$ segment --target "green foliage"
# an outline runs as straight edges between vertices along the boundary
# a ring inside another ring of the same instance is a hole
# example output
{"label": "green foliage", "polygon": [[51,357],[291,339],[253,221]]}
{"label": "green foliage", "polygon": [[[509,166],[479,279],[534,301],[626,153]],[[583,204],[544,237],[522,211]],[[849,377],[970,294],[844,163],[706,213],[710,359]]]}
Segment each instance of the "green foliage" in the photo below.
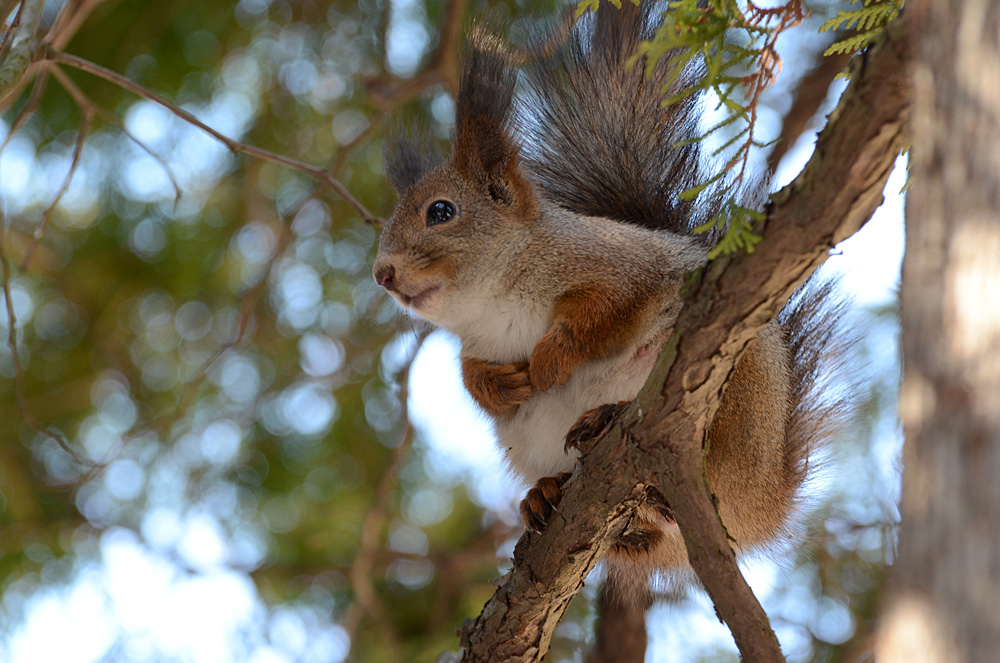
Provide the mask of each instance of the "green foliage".
{"label": "green foliage", "polygon": [[754,224],[762,221],[767,217],[763,213],[738,205],[734,198],[730,198],[725,201],[718,213],[705,223],[695,228],[695,232],[701,234],[712,232],[722,232],[721,236],[708,255],[709,260],[741,250],[751,254],[763,238],[754,232]]}
{"label": "green foliage", "polygon": [[[754,43],[770,32],[768,28],[745,21],[735,0],[723,0],[701,8],[697,0],[678,0],[669,4],[662,23],[656,30],[652,39],[642,43],[630,62],[634,63],[643,57],[647,74],[651,75],[662,57],[670,56],[673,70],[663,89],[665,97],[664,104],[672,104],[701,91],[713,91],[730,114],[724,122],[710,130],[709,134],[738,119],[749,120],[746,108],[737,97],[743,83],[743,75],[760,56],[761,50]],[[681,90],[673,89],[681,72],[691,64],[701,65],[705,73],[695,85]]]}
{"label": "green foliage", "polygon": [[[600,0],[581,0],[578,4],[575,16],[578,18],[589,11],[597,11],[599,6]],[[620,10],[622,1],[622,0],[606,0]],[[640,0],[629,0],[638,7]]]}
{"label": "green foliage", "polygon": [[842,29],[854,29],[857,33],[834,43],[825,50],[824,55],[851,53],[867,47],[882,31],[887,24],[897,18],[905,0],[850,0],[851,5],[863,4],[860,8],[839,11],[837,15],[828,20],[819,28],[820,32]]}

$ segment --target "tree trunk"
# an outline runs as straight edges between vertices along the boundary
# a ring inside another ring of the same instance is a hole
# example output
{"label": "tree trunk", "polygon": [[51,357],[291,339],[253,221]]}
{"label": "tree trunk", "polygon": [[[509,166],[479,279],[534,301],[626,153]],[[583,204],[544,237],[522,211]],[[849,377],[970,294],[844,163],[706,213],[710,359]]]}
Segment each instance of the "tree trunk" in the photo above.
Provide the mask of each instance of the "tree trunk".
{"label": "tree trunk", "polygon": [[898,557],[890,577],[878,648],[879,662],[967,663],[996,660],[1000,649],[1000,43],[1000,5],[994,0],[915,0],[906,7],[918,24],[913,34],[914,110],[911,185],[907,197],[906,249],[902,286],[904,376],[900,408],[905,430],[902,518]]}

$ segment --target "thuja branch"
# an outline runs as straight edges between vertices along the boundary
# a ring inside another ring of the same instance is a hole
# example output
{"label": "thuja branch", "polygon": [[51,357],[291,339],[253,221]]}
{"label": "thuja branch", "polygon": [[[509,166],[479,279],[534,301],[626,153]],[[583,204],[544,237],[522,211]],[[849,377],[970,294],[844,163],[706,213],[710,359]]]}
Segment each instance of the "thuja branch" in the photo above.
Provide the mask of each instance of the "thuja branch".
{"label": "thuja branch", "polygon": [[318,180],[331,188],[360,214],[367,223],[381,224],[381,220],[373,214],[359,201],[335,177],[325,170],[282,155],[235,140],[205,124],[192,114],[161,96],[134,82],[122,75],[84,59],[71,55],[50,50],[46,54],[46,59],[93,74],[160,105],[189,123],[201,129],[223,143],[235,154],[244,153],[268,161],[289,167],[304,173]]}
{"label": "thuja branch", "polygon": [[706,488],[702,459],[705,429],[719,403],[722,387],[744,347],[776,314],[793,290],[825,260],[830,248],[862,226],[881,203],[883,188],[905,139],[910,94],[907,66],[906,21],[899,21],[856,63],[852,80],[821,136],[812,158],[797,179],[773,198],[762,232],[764,240],[753,254],[742,254],[711,263],[688,294],[669,346],[639,398],[626,416],[590,447],[573,478],[566,484],[558,515],[540,536],[525,535],[517,545],[513,569],[479,616],[463,633],[464,662],[537,661],[545,654],[553,631],[572,596],[639,501],[645,485],[656,485],[669,501],[683,533],[690,560],[748,663],[783,660],[766,617],[741,575]]}

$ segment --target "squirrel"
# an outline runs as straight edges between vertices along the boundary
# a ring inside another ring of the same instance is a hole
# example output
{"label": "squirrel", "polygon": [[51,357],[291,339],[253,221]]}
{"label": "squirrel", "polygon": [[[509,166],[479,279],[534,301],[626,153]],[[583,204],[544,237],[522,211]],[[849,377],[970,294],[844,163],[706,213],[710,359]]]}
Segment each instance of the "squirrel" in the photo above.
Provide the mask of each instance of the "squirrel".
{"label": "squirrel", "polygon": [[[654,29],[652,3],[623,3],[620,10],[602,3],[596,14],[580,19],[563,45],[521,67],[500,39],[480,28],[472,29],[461,64],[451,155],[444,159],[424,139],[392,135],[387,148],[387,174],[399,200],[381,235],[372,275],[404,308],[459,337],[463,385],[490,419],[511,468],[532,487],[520,507],[525,526],[534,531],[544,527],[579,456],[576,441],[596,433],[637,395],[649,375],[679,313],[684,274],[705,264],[712,242],[692,230],[711,216],[711,206],[679,200],[678,194],[701,180],[697,126],[696,97],[663,106],[663,89],[672,74],[668,56],[649,74],[627,62]],[[710,429],[705,471],[723,523],[739,552],[756,550],[784,534],[807,471],[808,457],[836,406],[816,399],[817,365],[832,335],[821,301],[829,289],[789,307],[752,340],[733,371]],[[641,507],[608,555],[609,566],[641,578],[656,570],[683,570],[688,562],[683,540],[662,496]],[[674,73],[673,92],[693,84],[696,71]],[[519,69],[524,69],[523,89],[518,91]]]}

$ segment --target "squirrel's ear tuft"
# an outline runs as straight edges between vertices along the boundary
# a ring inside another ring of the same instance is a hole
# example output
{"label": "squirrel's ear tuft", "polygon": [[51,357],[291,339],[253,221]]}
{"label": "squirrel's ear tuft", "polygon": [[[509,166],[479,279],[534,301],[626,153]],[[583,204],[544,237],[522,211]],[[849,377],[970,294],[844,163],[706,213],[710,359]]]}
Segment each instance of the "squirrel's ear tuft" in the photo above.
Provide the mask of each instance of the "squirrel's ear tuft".
{"label": "squirrel's ear tuft", "polygon": [[474,28],[467,41],[461,67],[459,87],[456,103],[456,130],[453,159],[456,169],[469,176],[485,175],[491,177],[505,168],[517,150],[507,131],[517,74],[509,54],[499,39],[479,28]]}
{"label": "squirrel's ear tuft", "polygon": [[473,29],[467,41],[461,67],[455,119],[456,125],[452,157],[452,163],[458,172],[469,179],[485,184],[490,194],[494,199],[509,205],[534,207],[534,195],[525,175],[520,170],[519,146],[511,136],[512,108],[518,72],[511,54],[498,37],[478,27]]}
{"label": "squirrel's ear tuft", "polygon": [[444,157],[426,133],[408,130],[400,126],[390,133],[386,141],[385,153],[386,173],[397,194],[401,195],[444,161]]}

